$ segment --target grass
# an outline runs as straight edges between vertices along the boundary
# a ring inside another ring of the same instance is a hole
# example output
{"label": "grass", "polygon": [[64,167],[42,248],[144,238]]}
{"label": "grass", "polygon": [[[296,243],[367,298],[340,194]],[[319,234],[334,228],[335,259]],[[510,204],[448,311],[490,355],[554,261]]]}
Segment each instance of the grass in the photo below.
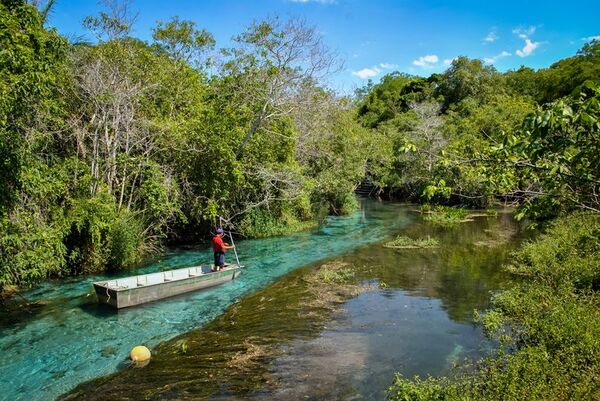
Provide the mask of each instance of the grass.
{"label": "grass", "polygon": [[445,225],[461,223],[471,221],[469,210],[463,208],[451,207],[438,205],[431,207],[428,204],[426,207],[422,207],[420,212],[424,214],[424,220],[430,222],[437,224],[443,224]]}
{"label": "grass", "polygon": [[498,215],[498,210],[496,209],[487,209],[486,208],[485,213],[488,217],[497,217]]}
{"label": "grass", "polygon": [[324,269],[319,272],[319,278],[324,282],[328,284],[342,284],[347,282],[354,277],[354,272],[346,267],[342,269],[336,270]]}
{"label": "grass", "polygon": [[386,243],[384,247],[388,248],[403,249],[426,248],[433,248],[439,246],[439,241],[435,238],[430,238],[432,237],[414,239],[409,237],[403,236],[397,236],[394,240]]}

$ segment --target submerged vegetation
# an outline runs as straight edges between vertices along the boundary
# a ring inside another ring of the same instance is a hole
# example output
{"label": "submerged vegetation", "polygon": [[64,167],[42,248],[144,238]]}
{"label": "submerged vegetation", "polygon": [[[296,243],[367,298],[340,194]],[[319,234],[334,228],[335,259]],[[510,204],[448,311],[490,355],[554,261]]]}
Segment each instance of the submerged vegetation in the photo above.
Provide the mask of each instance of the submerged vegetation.
{"label": "submerged vegetation", "polygon": [[352,270],[345,268],[335,270],[328,268],[324,268],[326,269],[321,270],[319,274],[320,279],[324,282],[329,284],[338,283],[338,284],[347,283],[350,279],[354,277],[354,273]]}
{"label": "submerged vegetation", "polygon": [[[225,313],[201,328],[160,344],[157,348],[152,350],[153,356],[151,363],[144,368],[143,375],[133,368],[82,384],[59,400],[85,399],[90,400],[109,400],[140,397],[147,398],[174,398],[184,400],[193,400],[215,396],[238,396],[249,398],[256,391],[268,392],[277,388],[278,379],[269,368],[269,362],[285,353],[284,344],[294,339],[309,339],[315,337],[343,302],[367,289],[351,282],[353,266],[347,262],[331,261],[326,263],[301,269],[232,305]],[[334,273],[336,278],[331,281],[322,280],[323,272]]]}
{"label": "submerged vegetation", "polygon": [[388,248],[404,249],[419,248],[433,248],[439,246],[439,241],[435,238],[430,237],[414,239],[406,236],[398,236],[393,240],[383,245]]}

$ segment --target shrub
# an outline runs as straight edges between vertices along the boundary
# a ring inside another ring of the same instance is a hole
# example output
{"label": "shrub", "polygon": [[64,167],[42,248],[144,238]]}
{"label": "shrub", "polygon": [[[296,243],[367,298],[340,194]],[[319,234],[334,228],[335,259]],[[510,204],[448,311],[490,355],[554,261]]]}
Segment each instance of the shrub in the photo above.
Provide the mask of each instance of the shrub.
{"label": "shrub", "polygon": [[260,238],[283,235],[312,228],[317,224],[314,220],[302,221],[290,212],[285,211],[277,213],[276,211],[263,208],[255,208],[248,212],[239,224],[239,230],[242,235],[249,237]]}

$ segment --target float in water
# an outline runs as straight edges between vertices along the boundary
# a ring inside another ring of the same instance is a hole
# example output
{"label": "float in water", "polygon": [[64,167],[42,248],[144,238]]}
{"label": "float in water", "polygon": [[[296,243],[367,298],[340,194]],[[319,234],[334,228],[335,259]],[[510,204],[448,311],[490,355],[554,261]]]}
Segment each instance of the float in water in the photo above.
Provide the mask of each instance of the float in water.
{"label": "float in water", "polygon": [[202,265],[166,271],[97,282],[93,283],[99,302],[104,303],[119,309],[154,301],[197,290],[214,286],[233,280],[239,275],[243,266],[239,264],[226,264],[222,270],[212,271],[213,265]]}

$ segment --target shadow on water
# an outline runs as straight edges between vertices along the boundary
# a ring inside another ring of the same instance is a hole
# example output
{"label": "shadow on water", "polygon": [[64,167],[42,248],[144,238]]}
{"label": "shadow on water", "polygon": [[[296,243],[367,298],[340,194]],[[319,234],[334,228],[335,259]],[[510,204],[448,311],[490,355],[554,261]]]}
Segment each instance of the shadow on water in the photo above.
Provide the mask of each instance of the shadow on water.
{"label": "shadow on water", "polygon": [[99,303],[95,300],[89,300],[89,302],[83,303],[77,306],[81,311],[87,314],[96,318],[103,318],[112,317],[117,314],[122,313],[116,309],[108,305]]}
{"label": "shadow on water", "polygon": [[[489,307],[490,293],[501,288],[507,280],[499,268],[522,238],[519,225],[508,214],[501,214],[496,218],[480,218],[451,228],[421,222],[393,232],[415,237],[434,236],[440,240],[438,249],[398,250],[384,248],[380,242],[362,246],[349,253],[293,271],[267,287],[243,298],[226,309],[224,313],[200,329],[183,334],[154,348],[152,362],[143,369],[128,369],[81,385],[61,399],[117,400],[210,399],[302,400],[307,399],[382,399],[396,371],[408,376],[447,373],[456,365],[484,356],[490,346],[480,328],[473,323],[473,310]],[[362,290],[340,292],[340,286],[316,280],[323,268],[333,265],[353,271],[352,284]]]}

